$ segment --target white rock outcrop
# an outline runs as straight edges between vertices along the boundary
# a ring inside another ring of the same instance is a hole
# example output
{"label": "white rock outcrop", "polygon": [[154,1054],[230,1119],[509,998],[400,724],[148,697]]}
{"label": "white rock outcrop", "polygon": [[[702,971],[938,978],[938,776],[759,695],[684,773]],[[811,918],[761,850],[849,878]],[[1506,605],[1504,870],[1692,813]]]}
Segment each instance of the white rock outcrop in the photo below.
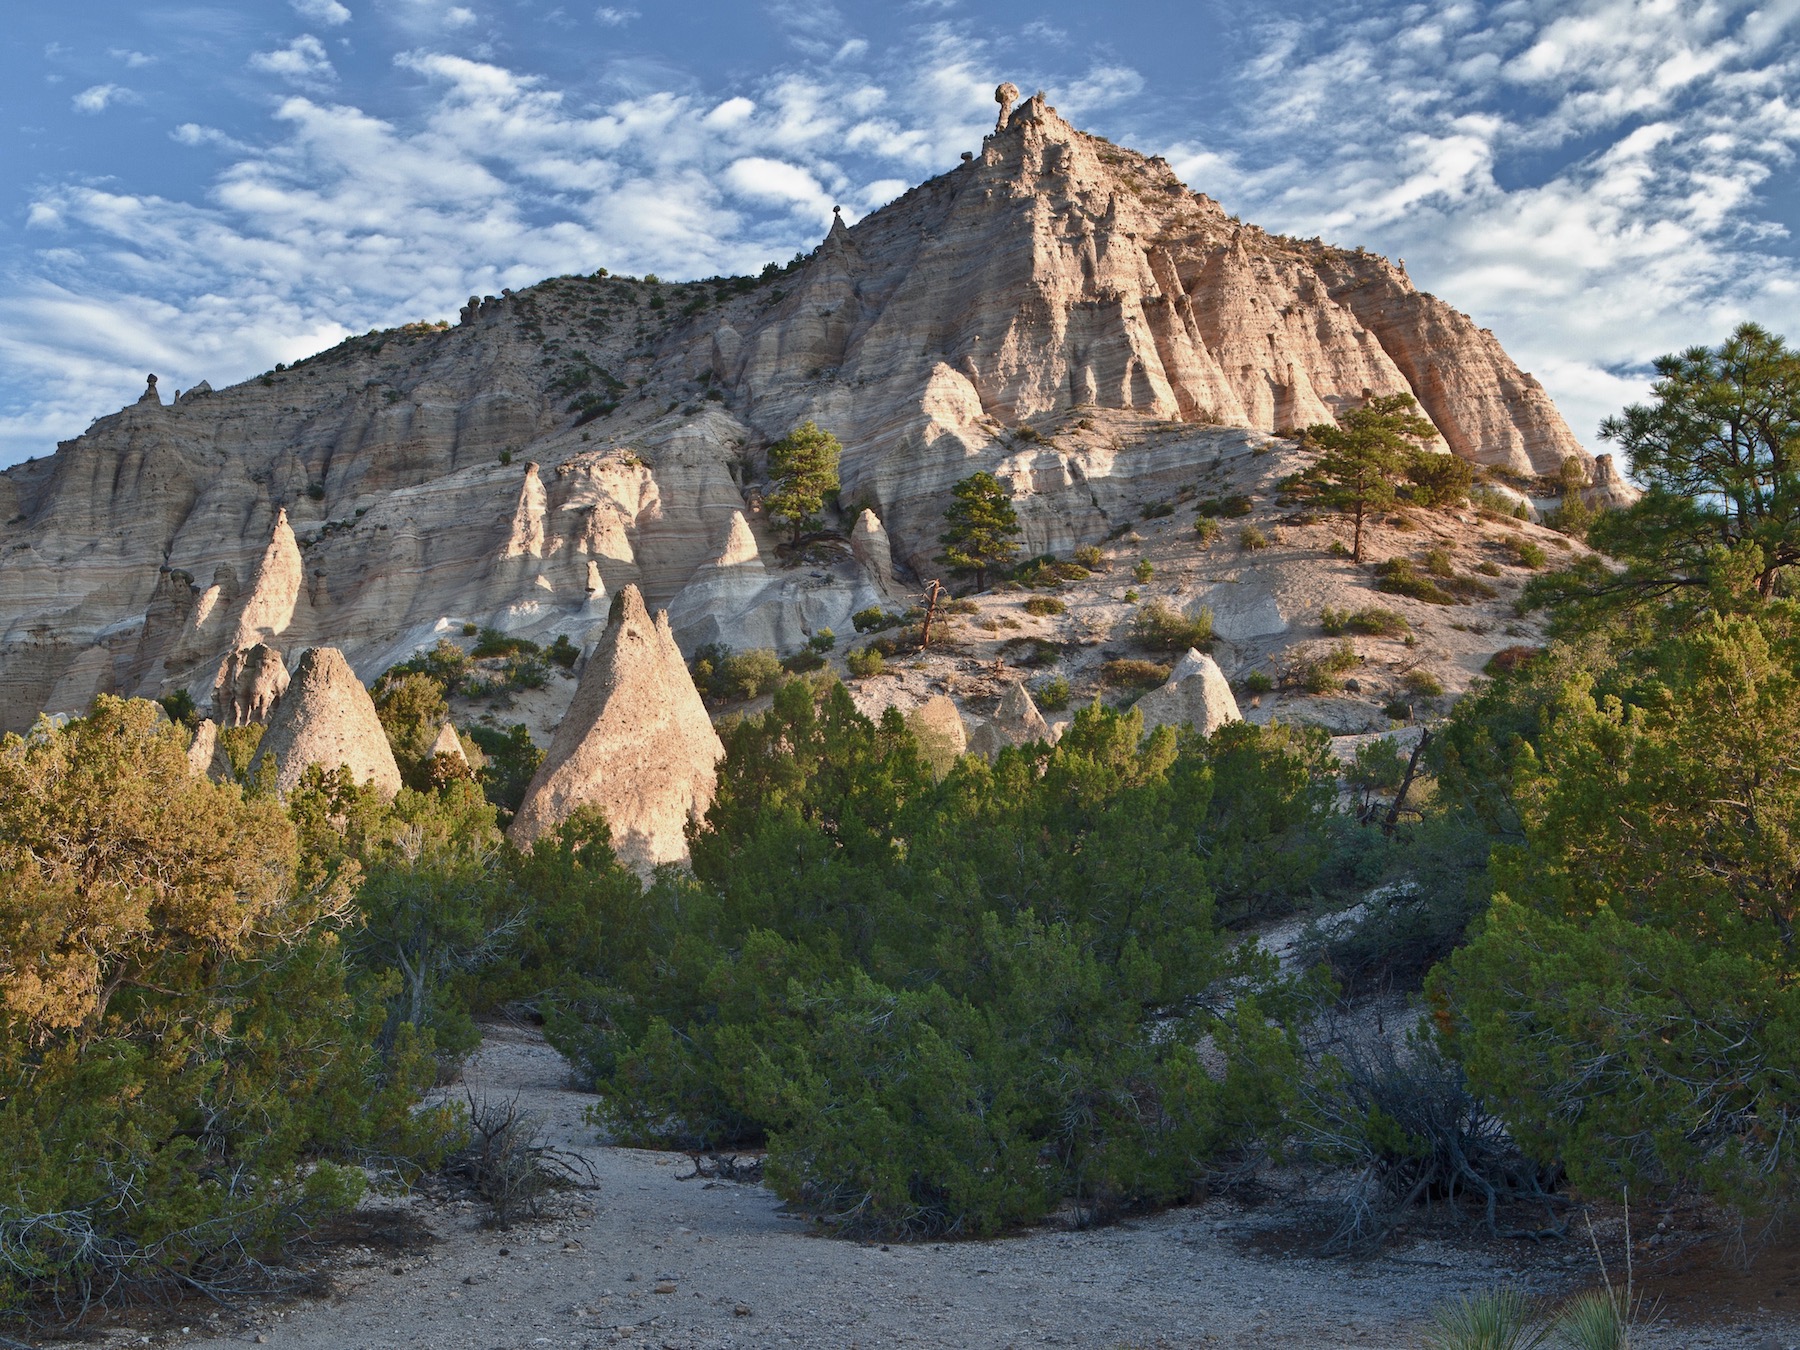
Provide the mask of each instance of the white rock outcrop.
{"label": "white rock outcrop", "polygon": [[1164,684],[1143,695],[1134,706],[1141,713],[1146,731],[1162,726],[1190,726],[1203,735],[1209,735],[1225,723],[1243,720],[1234,695],[1217,662],[1208,654],[1191,648],[1177,664]]}
{"label": "white rock outcrop", "polygon": [[610,622],[583,671],[574,698],[508,832],[514,843],[527,848],[586,804],[599,807],[611,827],[613,846],[621,861],[647,880],[657,865],[687,861],[686,825],[706,814],[717,785],[717,764],[724,752],[663,614],[652,620],[636,585],[619,591]]}
{"label": "white rock outcrop", "polygon": [[327,770],[347,768],[357,783],[373,785],[384,798],[392,799],[402,786],[398,767],[368,691],[357,678],[341,651],[326,646],[305,652],[264,733],[250,775],[254,779],[270,761],[275,765],[274,786],[283,796],[295,788],[308,767],[316,765]]}
{"label": "white rock outcrop", "polygon": [[428,762],[442,758],[446,758],[459,762],[465,769],[469,767],[468,759],[457,733],[451,724],[445,723],[441,728],[439,733],[426,756]]}
{"label": "white rock outcrop", "polygon": [[1023,682],[1015,681],[1003,693],[993,717],[979,724],[967,741],[968,752],[981,755],[992,761],[1003,749],[1037,743],[1053,743],[1055,738]]}

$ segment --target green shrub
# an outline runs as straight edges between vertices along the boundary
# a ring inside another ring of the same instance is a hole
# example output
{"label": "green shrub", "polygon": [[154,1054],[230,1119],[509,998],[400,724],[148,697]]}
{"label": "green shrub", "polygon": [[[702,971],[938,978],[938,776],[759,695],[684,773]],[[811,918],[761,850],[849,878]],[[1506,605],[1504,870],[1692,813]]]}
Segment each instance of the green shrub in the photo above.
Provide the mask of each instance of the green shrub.
{"label": "green shrub", "polygon": [[1222,529],[1217,519],[1203,516],[1196,519],[1194,527],[1199,545],[1203,547],[1210,546],[1220,536]]}
{"label": "green shrub", "polygon": [[816,653],[826,653],[834,649],[836,642],[835,633],[829,628],[822,628],[808,639],[808,647]]}
{"label": "green shrub", "polygon": [[1153,564],[1146,558],[1142,558],[1133,568],[1133,578],[1140,584],[1148,583],[1152,579],[1155,570]]}
{"label": "green shrub", "polygon": [[1271,537],[1255,526],[1244,526],[1240,532],[1239,539],[1240,551],[1245,552],[1259,551],[1269,548],[1273,542]]}
{"label": "green shrub", "polygon": [[1100,548],[1094,545],[1086,545],[1077,548],[1072,556],[1077,564],[1091,571],[1097,571],[1104,569],[1104,557]]}
{"label": "green shrub", "polygon": [[171,722],[190,730],[196,728],[202,719],[199,711],[190,693],[184,689],[178,689],[158,701]]}
{"label": "green shrub", "polygon": [[297,831],[276,800],[189,772],[184,732],[161,722],[153,704],[101,696],[85,718],[0,740],[0,1065],[0,1301],[55,1303],[65,1318],[98,1301],[185,1296],[197,1284],[256,1288],[289,1239],[353,1207],[364,1189],[361,1159],[407,1170],[431,1164],[455,1134],[455,1112],[411,1108],[436,1071],[428,1047],[406,1027],[383,1042],[384,1005],[358,992],[338,936],[351,897],[344,883],[304,877]]}
{"label": "green shrub", "polygon": [[826,656],[810,647],[805,647],[782,659],[780,663],[781,669],[791,674],[806,674],[823,668],[826,664]]}
{"label": "green shrub", "polygon": [[1196,504],[1196,510],[1201,517],[1215,517],[1238,518],[1251,514],[1255,505],[1249,496],[1241,494],[1233,494],[1222,498],[1214,497],[1200,499]]}
{"label": "green shrub", "polygon": [[564,669],[572,669],[580,655],[580,648],[571,642],[566,634],[558,634],[552,644],[544,652],[545,657],[552,663]]}
{"label": "green shrub", "polygon": [[1135,589],[1129,589],[1124,594],[1123,598],[1125,603],[1132,604],[1136,604],[1140,598],[1139,592]]}
{"label": "green shrub", "polygon": [[483,628],[479,630],[477,643],[469,655],[476,660],[511,656],[517,654],[536,654],[539,649],[537,644],[522,638],[512,637],[492,628]]}
{"label": "green shrub", "polygon": [[1133,640],[1150,650],[1166,652],[1184,652],[1190,648],[1209,649],[1214,639],[1212,611],[1204,606],[1190,618],[1159,601],[1152,601],[1142,606],[1133,614],[1130,629]]}
{"label": "green shrub", "polygon": [[[1184,750],[1167,729],[1145,737],[1139,719],[1098,707],[1080,711],[1059,745],[937,764],[895,711],[876,724],[858,714],[842,687],[787,683],[769,712],[725,728],[726,757],[705,826],[693,839],[693,877],[667,877],[642,896],[635,932],[604,949],[592,1001],[551,1019],[550,1033],[599,1091],[598,1117],[622,1139],[709,1148],[767,1144],[769,1183],[794,1209],[829,1220],[835,1232],[879,1238],[990,1234],[1071,1207],[1081,1223],[1176,1198],[1276,1130],[1295,1075],[1292,1048],[1252,993],[1221,1019],[1196,995],[1225,977],[1252,975],[1214,920],[1208,870],[1255,863],[1254,876],[1305,885],[1283,868],[1307,852],[1289,841],[1329,809],[1307,776],[1308,807],[1287,825],[1287,733],[1250,727]],[[1219,1054],[1210,1074],[1191,1048],[1204,1035]]]}
{"label": "green shrub", "polygon": [[1347,633],[1378,637],[1398,637],[1408,633],[1410,626],[1406,618],[1393,610],[1377,606],[1371,606],[1352,611],[1328,607],[1321,610],[1321,626],[1326,635],[1337,636]]}
{"label": "green shrub", "polygon": [[1067,679],[1061,676],[1056,676],[1038,685],[1033,691],[1034,699],[1041,711],[1052,713],[1064,710],[1069,706],[1071,695],[1070,685]]}
{"label": "green shrub", "polygon": [[1170,666],[1137,659],[1112,659],[1103,663],[1099,673],[1100,682],[1105,687],[1143,690],[1161,685],[1166,682],[1171,672]]}
{"label": "green shrub", "polygon": [[1421,563],[1424,571],[1431,576],[1442,579],[1452,578],[1455,574],[1454,561],[1449,550],[1441,546],[1436,546],[1427,551]]}
{"label": "green shrub", "polygon": [[491,803],[509,813],[517,810],[531,781],[545,757],[545,752],[536,746],[524,724],[514,724],[504,731],[473,723],[465,731],[486,759],[479,776],[484,794]]}
{"label": "green shrub", "polygon": [[1521,538],[1514,538],[1509,541],[1513,555],[1520,566],[1534,570],[1542,568],[1548,560],[1548,556],[1542,546],[1532,541]]}
{"label": "green shrub", "polygon": [[1421,668],[1408,672],[1404,680],[1404,686],[1410,693],[1423,698],[1434,698],[1441,697],[1445,691],[1443,684],[1435,675]]}
{"label": "green shrub", "polygon": [[1457,599],[1451,592],[1420,572],[1409,559],[1398,557],[1377,565],[1377,590],[1440,605],[1454,605]]}
{"label": "green shrub", "polygon": [[1251,671],[1239,680],[1239,687],[1244,693],[1254,696],[1258,696],[1271,692],[1275,686],[1274,678],[1265,671]]}
{"label": "green shrub", "polygon": [[1336,691],[1341,687],[1342,677],[1359,664],[1360,660],[1352,643],[1347,638],[1328,650],[1301,658],[1294,668],[1293,681],[1309,694],[1322,694]]}
{"label": "green shrub", "polygon": [[852,617],[853,626],[858,633],[876,632],[893,626],[901,621],[898,616],[887,613],[879,607],[869,607],[855,613]]}
{"label": "green shrub", "polygon": [[880,651],[869,646],[848,651],[845,658],[848,671],[855,679],[867,679],[882,675],[886,669],[886,662]]}
{"label": "green shrub", "polygon": [[465,622],[462,626],[461,630],[464,636],[476,636],[479,631],[478,625],[472,622]]}
{"label": "green shrub", "polygon": [[1165,518],[1173,514],[1176,506],[1172,501],[1163,500],[1144,505],[1141,509],[1141,517],[1145,519]]}
{"label": "green shrub", "polygon": [[1039,616],[1053,616],[1065,613],[1068,607],[1064,601],[1050,596],[1032,596],[1025,601],[1023,607],[1027,613]]}
{"label": "green shrub", "polygon": [[760,648],[738,654],[722,644],[707,644],[697,650],[689,668],[697,687],[706,698],[721,702],[742,701],[772,692],[780,680],[784,666],[774,651]]}

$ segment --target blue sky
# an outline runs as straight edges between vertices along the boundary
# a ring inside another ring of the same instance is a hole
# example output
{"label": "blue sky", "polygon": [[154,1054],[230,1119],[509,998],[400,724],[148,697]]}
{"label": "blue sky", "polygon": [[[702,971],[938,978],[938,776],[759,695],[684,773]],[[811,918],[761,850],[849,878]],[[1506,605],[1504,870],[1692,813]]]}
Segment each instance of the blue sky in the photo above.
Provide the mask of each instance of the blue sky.
{"label": "blue sky", "polygon": [[230,383],[377,325],[450,317],[467,296],[597,266],[676,277],[749,270],[816,244],[838,203],[854,218],[956,162],[991,126],[998,81],[1040,88],[1076,124],[1171,161],[1189,184],[1266,227],[1405,257],[1413,280],[1472,313],[1544,381],[1590,446],[1600,417],[1643,392],[1645,363],[1753,316],[1800,341],[1800,0],[1453,0],[1449,3],[1000,3],[978,0],[570,3],[544,0],[278,0],[225,4],[87,0],[10,8],[0,86],[0,465],[45,452],[138,393],[149,369],[169,388]]}

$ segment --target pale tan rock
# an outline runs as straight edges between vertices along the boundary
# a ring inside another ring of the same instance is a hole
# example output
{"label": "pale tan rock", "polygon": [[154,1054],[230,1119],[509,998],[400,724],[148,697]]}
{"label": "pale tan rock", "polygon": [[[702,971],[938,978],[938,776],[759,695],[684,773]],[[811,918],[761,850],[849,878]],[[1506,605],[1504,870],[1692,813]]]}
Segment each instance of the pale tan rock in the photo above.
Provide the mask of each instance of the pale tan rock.
{"label": "pale tan rock", "polygon": [[1581,492],[1585,504],[1599,510],[1623,509],[1633,504],[1643,496],[1642,491],[1619,474],[1613,454],[1601,454],[1594,457],[1589,485]]}
{"label": "pale tan rock", "polygon": [[305,652],[264,733],[250,775],[254,779],[270,761],[275,765],[275,788],[283,795],[295,789],[308,766],[317,765],[326,770],[347,768],[357,783],[373,785],[384,798],[392,799],[402,786],[399,771],[368,691],[356,677],[344,655],[335,648],[319,647]]}
{"label": "pale tan rock", "polygon": [[195,729],[187,754],[190,771],[198,777],[211,773],[220,749],[218,739],[218,725],[210,718],[201,721]]}
{"label": "pale tan rock", "polygon": [[300,595],[304,568],[299,549],[284,508],[277,512],[269,543],[253,574],[253,580],[238,617],[234,645],[237,649],[263,642],[282,634],[291,626]]}
{"label": "pale tan rock", "polygon": [[967,740],[968,753],[981,755],[990,760],[996,759],[1002,749],[1037,743],[1054,743],[1051,730],[1022,681],[1014,681],[1002,695],[993,718],[981,722]]}
{"label": "pale tan rock", "polygon": [[1190,726],[1203,735],[1209,735],[1226,723],[1242,720],[1235,697],[1217,662],[1208,654],[1191,648],[1177,664],[1163,685],[1144,694],[1134,706],[1142,714],[1145,731],[1162,726]]}
{"label": "pale tan rock", "polygon": [[942,695],[933,695],[904,715],[905,724],[919,744],[922,755],[940,777],[968,750],[968,733],[960,712],[952,700]]}
{"label": "pale tan rock", "polygon": [[877,589],[886,593],[894,588],[895,580],[893,572],[891,543],[886,530],[874,512],[865,508],[858,516],[851,530],[851,546],[853,554]]}
{"label": "pale tan rock", "polygon": [[526,848],[585,805],[598,806],[611,826],[614,848],[622,862],[647,879],[659,864],[684,862],[688,855],[685,829],[689,821],[703,818],[716,788],[716,765],[724,752],[663,615],[652,621],[637,587],[627,585],[614,602],[615,614],[582,674],[575,696],[525,797],[508,835]]}
{"label": "pale tan rock", "polygon": [[255,723],[268,724],[281,697],[289,686],[290,678],[280,651],[262,643],[257,643],[234,652],[221,663],[212,691],[212,717],[221,727],[237,727]]}
{"label": "pale tan rock", "polygon": [[435,760],[441,757],[447,757],[461,763],[466,769],[470,764],[457,733],[451,724],[445,722],[427,754],[427,761]]}

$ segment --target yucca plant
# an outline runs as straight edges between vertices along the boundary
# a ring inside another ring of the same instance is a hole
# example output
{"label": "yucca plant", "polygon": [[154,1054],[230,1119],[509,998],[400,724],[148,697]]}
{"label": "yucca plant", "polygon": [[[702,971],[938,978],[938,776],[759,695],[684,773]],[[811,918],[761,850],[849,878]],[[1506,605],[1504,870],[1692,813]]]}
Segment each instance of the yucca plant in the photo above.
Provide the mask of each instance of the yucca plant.
{"label": "yucca plant", "polygon": [[1589,1291],[1570,1300],[1559,1310],[1555,1325],[1556,1343],[1567,1350],[1630,1350],[1633,1311],[1626,1299],[1609,1287],[1605,1289]]}
{"label": "yucca plant", "polygon": [[1549,1333],[1539,1308],[1524,1292],[1510,1287],[1501,1287],[1481,1292],[1436,1310],[1425,1340],[1426,1350],[1531,1350],[1545,1344]]}

